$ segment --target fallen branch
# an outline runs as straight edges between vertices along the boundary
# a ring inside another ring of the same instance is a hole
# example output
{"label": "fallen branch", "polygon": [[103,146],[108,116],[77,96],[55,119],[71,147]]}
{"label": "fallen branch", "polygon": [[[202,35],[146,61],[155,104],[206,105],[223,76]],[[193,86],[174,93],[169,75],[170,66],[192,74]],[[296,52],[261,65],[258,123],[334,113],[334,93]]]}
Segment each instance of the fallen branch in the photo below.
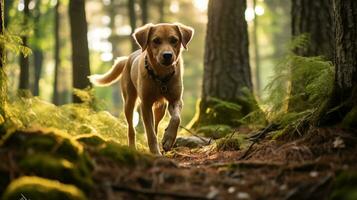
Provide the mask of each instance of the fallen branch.
{"label": "fallen branch", "polygon": [[198,138],[202,141],[208,144],[212,143],[211,142],[211,137],[207,143],[207,140],[204,140],[206,139],[196,134],[190,130],[185,127],[181,125],[179,127],[185,130],[191,134],[192,135]]}

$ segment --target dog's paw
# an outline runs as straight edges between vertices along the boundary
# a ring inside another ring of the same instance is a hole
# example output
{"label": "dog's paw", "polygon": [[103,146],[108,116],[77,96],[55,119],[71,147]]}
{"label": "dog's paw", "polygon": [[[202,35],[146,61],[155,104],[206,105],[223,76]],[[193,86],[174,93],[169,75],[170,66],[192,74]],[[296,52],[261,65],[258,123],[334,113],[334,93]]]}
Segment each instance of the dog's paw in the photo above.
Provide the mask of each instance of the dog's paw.
{"label": "dog's paw", "polygon": [[162,146],[164,151],[169,151],[172,147],[175,141],[175,137],[173,137],[168,134],[164,134],[164,136],[162,140]]}

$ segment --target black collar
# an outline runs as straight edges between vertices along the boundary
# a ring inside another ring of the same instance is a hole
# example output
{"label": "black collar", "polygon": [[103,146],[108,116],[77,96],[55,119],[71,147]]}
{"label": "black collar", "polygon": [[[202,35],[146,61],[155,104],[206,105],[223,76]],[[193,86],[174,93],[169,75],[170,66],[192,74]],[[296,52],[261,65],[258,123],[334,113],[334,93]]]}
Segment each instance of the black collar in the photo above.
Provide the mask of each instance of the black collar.
{"label": "black collar", "polygon": [[152,79],[160,84],[160,89],[162,93],[167,93],[168,87],[167,88],[167,83],[168,83],[175,73],[175,70],[171,73],[163,77],[158,76],[150,66],[146,55],[145,58],[145,63],[144,65],[146,69],[147,70],[149,75]]}

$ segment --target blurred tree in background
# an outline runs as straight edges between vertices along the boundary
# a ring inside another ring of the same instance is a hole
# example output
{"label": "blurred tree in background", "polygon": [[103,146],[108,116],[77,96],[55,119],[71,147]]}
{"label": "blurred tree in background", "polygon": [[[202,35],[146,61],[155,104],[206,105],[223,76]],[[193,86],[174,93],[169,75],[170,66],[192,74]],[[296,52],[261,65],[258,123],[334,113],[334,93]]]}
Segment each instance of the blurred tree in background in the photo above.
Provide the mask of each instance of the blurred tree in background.
{"label": "blurred tree in background", "polygon": [[[69,11],[71,31],[72,50],[73,80],[73,88],[81,89],[85,89],[91,85],[88,78],[87,78],[90,74],[89,54],[87,34],[87,24],[85,6],[85,0],[69,0]],[[73,96],[73,102],[82,102],[77,96]]]}

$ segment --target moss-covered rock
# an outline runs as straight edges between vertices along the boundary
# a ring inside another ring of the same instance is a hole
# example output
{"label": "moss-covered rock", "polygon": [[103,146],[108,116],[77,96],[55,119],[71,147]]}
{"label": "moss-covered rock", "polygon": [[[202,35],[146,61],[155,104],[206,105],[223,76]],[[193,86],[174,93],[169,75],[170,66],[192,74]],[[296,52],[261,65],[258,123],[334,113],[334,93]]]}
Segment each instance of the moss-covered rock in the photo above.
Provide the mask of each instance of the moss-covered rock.
{"label": "moss-covered rock", "polygon": [[217,139],[222,138],[226,136],[230,133],[232,132],[232,128],[230,126],[222,124],[217,124],[213,125],[210,125],[202,126],[198,128],[197,128],[196,132],[203,134],[205,137],[214,138],[212,139]]}
{"label": "moss-covered rock", "polygon": [[353,200],[357,199],[357,172],[344,172],[339,175],[338,176],[334,182],[333,187],[333,189],[330,198],[332,200],[341,200],[339,199],[348,200]]}
{"label": "moss-covered rock", "polygon": [[26,176],[27,177],[22,177],[11,182],[11,183],[6,189],[2,197],[3,200],[17,200],[25,198],[35,200],[45,199],[58,200],[85,200],[87,199],[83,192],[73,185],[69,185],[61,183],[57,181],[42,178],[38,177],[34,177]]}
{"label": "moss-covered rock", "polygon": [[17,150],[23,151],[27,151],[29,150],[37,152],[50,152],[54,154],[65,158],[71,160],[77,160],[83,153],[83,146],[74,139],[67,134],[63,132],[56,130],[47,129],[41,128],[32,128],[34,129],[17,130],[9,134],[9,136],[3,142],[3,146],[11,148],[12,147],[16,147]]}
{"label": "moss-covered rock", "polygon": [[83,134],[85,135],[81,135],[77,137],[76,136],[76,140],[84,144],[92,146],[98,146],[103,144],[104,142],[105,144],[105,139],[98,135],[94,134]]}
{"label": "moss-covered rock", "polygon": [[151,165],[154,157],[150,154],[139,152],[127,146],[124,146],[112,141],[109,141],[104,144],[106,145],[101,146],[97,149],[97,153],[100,155],[104,156],[113,160],[117,163],[124,166],[135,166],[135,165],[143,167]]}
{"label": "moss-covered rock", "polygon": [[87,167],[80,162],[76,163],[68,161],[68,160],[51,155],[47,154],[37,154],[26,157],[19,162],[19,166],[24,173],[29,174],[35,174],[39,176],[54,179],[60,180],[61,182],[74,184],[87,191],[93,186],[93,182],[90,175],[90,172]]}
{"label": "moss-covered rock", "polygon": [[240,149],[241,147],[240,140],[237,138],[230,137],[226,137],[217,141],[216,146],[218,151],[236,151]]}
{"label": "moss-covered rock", "polygon": [[17,130],[7,134],[4,138],[0,147],[0,149],[6,149],[6,151],[11,151],[15,158],[19,175],[27,174],[28,175],[34,175],[47,178],[59,180],[65,183],[73,184],[87,192],[89,192],[93,185],[91,174],[93,168],[93,164],[88,154],[83,150],[83,146],[70,136],[60,131],[44,129],[42,127],[41,129]]}

